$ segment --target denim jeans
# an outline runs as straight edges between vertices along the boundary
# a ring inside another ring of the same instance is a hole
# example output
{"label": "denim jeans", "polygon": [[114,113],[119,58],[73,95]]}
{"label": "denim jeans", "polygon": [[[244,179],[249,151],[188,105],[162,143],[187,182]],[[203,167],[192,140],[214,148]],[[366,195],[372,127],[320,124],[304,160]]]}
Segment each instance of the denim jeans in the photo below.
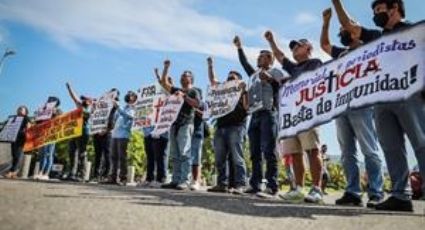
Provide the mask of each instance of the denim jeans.
{"label": "denim jeans", "polygon": [[17,144],[13,143],[11,145],[12,164],[12,165],[10,169],[10,172],[18,172],[24,155],[23,148],[24,147]]}
{"label": "denim jeans", "polygon": [[191,148],[191,165],[194,166],[199,166],[201,165],[202,155],[202,149],[204,138],[204,123],[201,123],[194,131],[191,143],[192,147]]}
{"label": "denim jeans", "polygon": [[126,181],[127,179],[127,150],[129,139],[127,138],[112,138],[111,143],[111,167],[110,176],[112,180],[118,181],[118,179],[121,181]]}
{"label": "denim jeans", "polygon": [[40,148],[40,152],[39,153],[41,158],[40,159],[40,169],[39,171],[44,174],[49,174],[53,164],[53,158],[55,151],[55,144],[48,144],[50,145],[46,145]]}
{"label": "denim jeans", "polygon": [[274,191],[278,191],[278,185],[277,181],[278,173],[278,158],[275,151],[277,130],[276,112],[265,110],[264,111],[254,112],[252,115],[248,132],[250,143],[250,150],[252,165],[252,175],[250,179],[250,186],[256,190],[260,190],[263,177],[262,166],[263,158],[263,154],[266,161],[266,171],[265,176],[267,180],[267,187]]}
{"label": "denim jeans", "polygon": [[[218,172],[217,179],[217,184],[227,186],[228,184],[228,172],[226,171],[234,172],[234,177],[231,186],[238,187],[245,186],[246,178],[246,167],[244,158],[243,153],[243,143],[245,132],[245,125],[240,125],[238,126],[231,126],[221,127],[216,130],[214,137],[215,163]],[[228,170],[228,166],[233,167],[233,170]],[[228,159],[232,163],[228,165]]]}
{"label": "denim jeans", "polygon": [[362,193],[360,183],[359,159],[357,154],[356,141],[357,140],[361,151],[364,156],[369,185],[368,188],[368,197],[372,196],[383,197],[383,185],[382,162],[378,154],[379,151],[377,135],[373,121],[374,113],[372,108],[366,108],[355,111],[351,111],[347,114],[343,115],[336,119],[337,136],[341,151],[341,158],[347,181],[346,192],[354,195],[360,197]]}
{"label": "denim jeans", "polygon": [[105,177],[108,175],[110,168],[110,150],[111,146],[110,144],[111,140],[111,136],[110,133],[108,133],[104,135],[100,135],[98,134],[93,136],[93,142],[95,154],[94,176],[95,178],[100,176]]}
{"label": "denim jeans", "polygon": [[172,179],[172,183],[178,184],[185,183],[189,183],[189,178],[191,167],[191,144],[193,132],[193,124],[186,124],[182,125],[172,125],[170,132],[170,156],[172,161],[173,167]]}
{"label": "denim jeans", "polygon": [[[166,182],[167,170],[167,154],[166,150],[168,142],[168,139],[164,137],[154,138],[152,136],[148,136],[144,138],[145,149],[147,156],[147,174],[146,181],[150,182],[155,180],[161,183]],[[156,179],[155,176],[155,170],[156,172]]]}
{"label": "denim jeans", "polygon": [[70,175],[71,177],[75,177],[79,176],[83,179],[86,173],[85,166],[87,162],[87,154],[86,150],[88,142],[89,137],[86,133],[81,136],[73,139],[69,142],[69,156],[71,163],[71,170]]}
{"label": "denim jeans", "polygon": [[[409,171],[404,135],[406,134],[413,148],[418,163],[421,176],[425,179],[425,103],[423,99],[417,98],[412,98],[404,102],[379,105],[375,106],[375,123],[377,128],[378,136],[386,161],[392,184],[392,195],[397,198],[407,200],[411,198],[411,191],[410,184],[408,179]],[[425,191],[425,183],[423,183],[422,190]]]}

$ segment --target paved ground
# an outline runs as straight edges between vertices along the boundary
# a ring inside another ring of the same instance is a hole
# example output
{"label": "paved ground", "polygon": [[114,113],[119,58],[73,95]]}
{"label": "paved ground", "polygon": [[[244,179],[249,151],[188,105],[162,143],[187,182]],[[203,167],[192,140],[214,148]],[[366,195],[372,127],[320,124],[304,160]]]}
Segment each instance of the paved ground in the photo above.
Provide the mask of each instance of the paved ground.
{"label": "paved ground", "polygon": [[[415,202],[416,213],[379,212],[363,208],[354,208],[336,207],[332,205],[322,205],[290,204],[275,200],[265,200],[259,198],[201,192],[183,192],[166,190],[146,189],[86,184],[71,184],[8,180],[0,179],[0,229],[4,230],[33,229],[47,230],[68,229],[114,229],[216,229],[304,229],[404,229],[408,230],[421,229],[425,226],[425,202]],[[334,202],[336,195],[326,197],[326,203],[330,204]]]}

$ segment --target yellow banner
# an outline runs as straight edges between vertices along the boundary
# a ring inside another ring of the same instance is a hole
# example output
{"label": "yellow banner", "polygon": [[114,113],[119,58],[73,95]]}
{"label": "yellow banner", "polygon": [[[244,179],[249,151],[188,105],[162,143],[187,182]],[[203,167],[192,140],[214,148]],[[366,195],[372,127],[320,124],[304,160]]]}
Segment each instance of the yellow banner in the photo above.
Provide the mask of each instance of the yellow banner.
{"label": "yellow banner", "polygon": [[31,126],[26,132],[26,141],[24,147],[24,152],[28,152],[46,145],[78,137],[82,135],[83,117],[82,109],[76,109],[76,110],[69,112],[37,125]]}

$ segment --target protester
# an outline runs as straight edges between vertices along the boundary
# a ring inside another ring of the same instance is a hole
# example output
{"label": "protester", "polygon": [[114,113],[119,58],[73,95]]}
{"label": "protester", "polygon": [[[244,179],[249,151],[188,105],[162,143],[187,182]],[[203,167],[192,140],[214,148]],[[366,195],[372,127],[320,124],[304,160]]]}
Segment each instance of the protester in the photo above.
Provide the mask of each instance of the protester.
{"label": "protester", "polygon": [[249,104],[250,108],[260,108],[252,113],[248,133],[250,144],[250,151],[252,163],[252,175],[250,179],[250,188],[245,192],[255,194],[261,192],[261,187],[263,176],[262,164],[263,160],[263,153],[266,160],[266,171],[265,175],[267,182],[265,193],[274,196],[278,195],[278,185],[277,181],[278,173],[278,158],[275,153],[276,140],[277,136],[277,120],[278,90],[283,78],[283,73],[279,70],[272,67],[274,60],[272,52],[267,50],[261,50],[257,60],[257,70],[254,69],[248,61],[244,52],[240,38],[237,35],[234,39],[234,44],[238,51],[239,60],[245,71],[253,83],[248,91]]}
{"label": "protester", "polygon": [[[242,89],[242,93],[238,103],[232,112],[224,116],[217,119],[216,125],[216,129],[213,142],[215,157],[215,164],[217,171],[217,185],[207,190],[210,192],[228,192],[230,187],[232,188],[232,192],[236,194],[243,194],[246,184],[246,167],[243,152],[243,144],[246,131],[246,122],[248,106],[248,98],[246,89],[246,85],[242,80],[242,75],[238,72],[233,70],[228,73],[227,81],[239,81],[239,87]],[[208,74],[211,86],[216,86],[219,82],[214,71],[213,60],[210,56],[207,60],[208,64]],[[232,183],[230,184],[227,171],[235,173]],[[231,166],[234,170],[230,169]]]}
{"label": "protester", "polygon": [[83,115],[83,120],[82,135],[69,141],[69,157],[71,165],[71,170],[67,178],[72,181],[84,181],[86,173],[87,155],[87,146],[89,139],[89,129],[90,107],[93,101],[91,98],[84,96],[77,97],[76,94],[69,83],[65,83],[69,94],[78,109],[82,109]]}
{"label": "protester", "polygon": [[[155,136],[151,135],[152,131],[154,130],[154,126],[143,128],[144,138],[144,143],[147,161],[147,174],[145,181],[141,185],[145,187],[157,188],[162,186],[166,181],[167,177],[168,159],[167,149],[169,136],[169,132],[165,132],[159,136]],[[161,79],[158,69],[156,67],[154,71],[158,81],[159,83]],[[173,84],[172,79],[169,77],[168,79],[171,85]]]}
{"label": "protester", "polygon": [[[318,128],[313,128],[311,129],[300,133],[294,137],[288,138],[283,140],[284,153],[290,153],[293,157],[293,166],[295,174],[296,188],[283,195],[282,198],[286,200],[300,200],[304,198],[303,187],[304,186],[305,170],[303,152],[307,152],[310,164],[310,169],[313,181],[313,185],[309,193],[304,200],[308,202],[318,203],[322,201],[321,181],[323,165],[321,155],[319,150],[320,146],[320,142]],[[277,45],[271,31],[266,31],[265,37],[278,61],[282,66],[283,69],[290,74],[292,78],[297,78],[304,72],[313,70],[321,66],[322,63],[319,59],[311,58],[311,55],[313,48],[310,42],[306,39],[292,40],[289,45],[296,63],[289,60]]]}
{"label": "protester", "polygon": [[[406,134],[410,141],[414,150],[419,167],[421,176],[425,177],[425,121],[425,111],[423,98],[415,95],[406,101],[401,102],[375,105],[375,123],[379,141],[383,150],[392,184],[392,192],[390,197],[383,202],[375,206],[376,210],[413,211],[411,196],[411,191],[408,178],[409,174],[409,170],[405,145],[404,134]],[[385,34],[403,29],[411,26],[411,23],[404,21],[405,15],[404,2],[401,0],[374,0],[371,5],[374,13],[373,20],[377,26],[382,28],[382,31],[369,29],[362,27],[351,20],[345,10],[340,0],[332,0],[340,22],[344,29],[350,33],[353,39],[358,39],[365,43],[369,42]],[[425,185],[423,185],[421,190],[425,191]]]}
{"label": "protester", "polygon": [[[114,120],[116,109],[117,108],[113,107],[109,115],[107,123],[107,129],[100,133],[93,135],[93,143],[95,154],[94,174],[93,177],[95,181],[100,182],[104,181],[107,177],[109,173],[110,169],[110,164],[111,132],[114,127]],[[115,100],[119,102],[119,92],[115,87],[108,92],[116,94]]]}
{"label": "protester", "polygon": [[169,142],[170,154],[173,166],[172,180],[170,183],[162,185],[162,188],[168,188],[182,190],[186,190],[190,189],[189,180],[191,161],[191,145],[194,129],[194,124],[195,108],[199,107],[200,97],[197,91],[193,89],[192,82],[193,84],[193,74],[189,71],[184,71],[181,77],[180,81],[182,88],[177,88],[172,85],[167,78],[171,62],[167,59],[164,63],[164,67],[161,79],[161,85],[169,92],[184,98],[184,103],[179,113],[176,121],[172,125],[170,129],[170,137]]}
{"label": "protester", "polygon": [[112,131],[111,150],[111,169],[106,183],[111,184],[117,184],[123,186],[127,185],[127,149],[131,134],[131,130],[135,114],[135,110],[134,105],[137,100],[137,94],[132,91],[128,91],[124,98],[126,104],[123,108],[119,106],[119,102],[115,100],[113,102],[116,109],[115,118],[115,125]]}
{"label": "protester", "polygon": [[[47,180],[49,180],[49,176],[51,169],[53,165],[56,144],[54,142],[53,144],[49,144],[44,146],[40,148],[39,153],[40,160],[39,161],[39,173],[36,175],[34,175],[34,179]],[[50,96],[47,101],[45,107],[46,108],[48,103],[54,103],[55,105],[53,109],[52,118],[56,117],[62,113],[60,109],[59,110],[60,102],[59,98],[52,96]],[[41,123],[46,121],[42,120],[37,122],[37,123]]]}
{"label": "protester", "polygon": [[[382,163],[378,153],[379,152],[377,135],[373,121],[374,112],[373,111],[373,106],[361,109],[348,111],[344,114],[335,119],[338,140],[341,151],[341,157],[347,182],[347,184],[344,195],[340,199],[336,200],[336,205],[345,205],[362,206],[360,179],[359,161],[357,156],[356,139],[365,158],[366,170],[369,177],[368,198],[367,207],[375,207],[383,198],[383,188]],[[341,28],[339,35],[341,43],[344,47],[339,47],[331,44],[329,37],[329,27],[332,11],[330,7],[323,12],[323,24],[321,38],[321,48],[334,59],[338,58],[363,44],[358,38],[353,38],[350,32]]]}
{"label": "protester", "polygon": [[21,166],[22,159],[24,155],[23,149],[25,142],[25,132],[27,128],[29,128],[30,124],[30,120],[28,116],[28,108],[25,106],[21,106],[17,108],[16,116],[18,117],[22,117],[23,119],[16,138],[14,142],[11,143],[11,150],[12,162],[11,167],[8,172],[9,173],[5,174],[5,178],[12,179],[16,179]]}

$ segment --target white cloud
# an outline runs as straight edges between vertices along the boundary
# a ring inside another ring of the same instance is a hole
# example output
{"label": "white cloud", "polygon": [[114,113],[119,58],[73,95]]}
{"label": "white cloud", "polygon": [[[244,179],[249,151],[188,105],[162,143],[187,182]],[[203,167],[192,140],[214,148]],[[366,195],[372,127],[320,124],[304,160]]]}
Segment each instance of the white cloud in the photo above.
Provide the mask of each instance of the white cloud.
{"label": "white cloud", "polygon": [[313,23],[318,20],[317,16],[311,13],[307,12],[302,12],[298,14],[297,14],[295,18],[295,20],[296,24],[305,25],[305,24],[309,24]]}
{"label": "white cloud", "polygon": [[48,34],[60,44],[70,47],[75,47],[80,42],[92,42],[114,47],[121,47],[139,49],[145,49],[161,51],[178,51],[204,53],[231,59],[235,59],[235,53],[231,43],[232,37],[236,34],[249,35],[251,30],[242,27],[228,20],[219,17],[202,14],[193,9],[192,5],[196,0],[171,0],[163,1],[141,0],[74,0],[70,1],[48,0],[29,1],[21,0],[5,0],[0,3],[0,19],[15,21],[29,25]]}

